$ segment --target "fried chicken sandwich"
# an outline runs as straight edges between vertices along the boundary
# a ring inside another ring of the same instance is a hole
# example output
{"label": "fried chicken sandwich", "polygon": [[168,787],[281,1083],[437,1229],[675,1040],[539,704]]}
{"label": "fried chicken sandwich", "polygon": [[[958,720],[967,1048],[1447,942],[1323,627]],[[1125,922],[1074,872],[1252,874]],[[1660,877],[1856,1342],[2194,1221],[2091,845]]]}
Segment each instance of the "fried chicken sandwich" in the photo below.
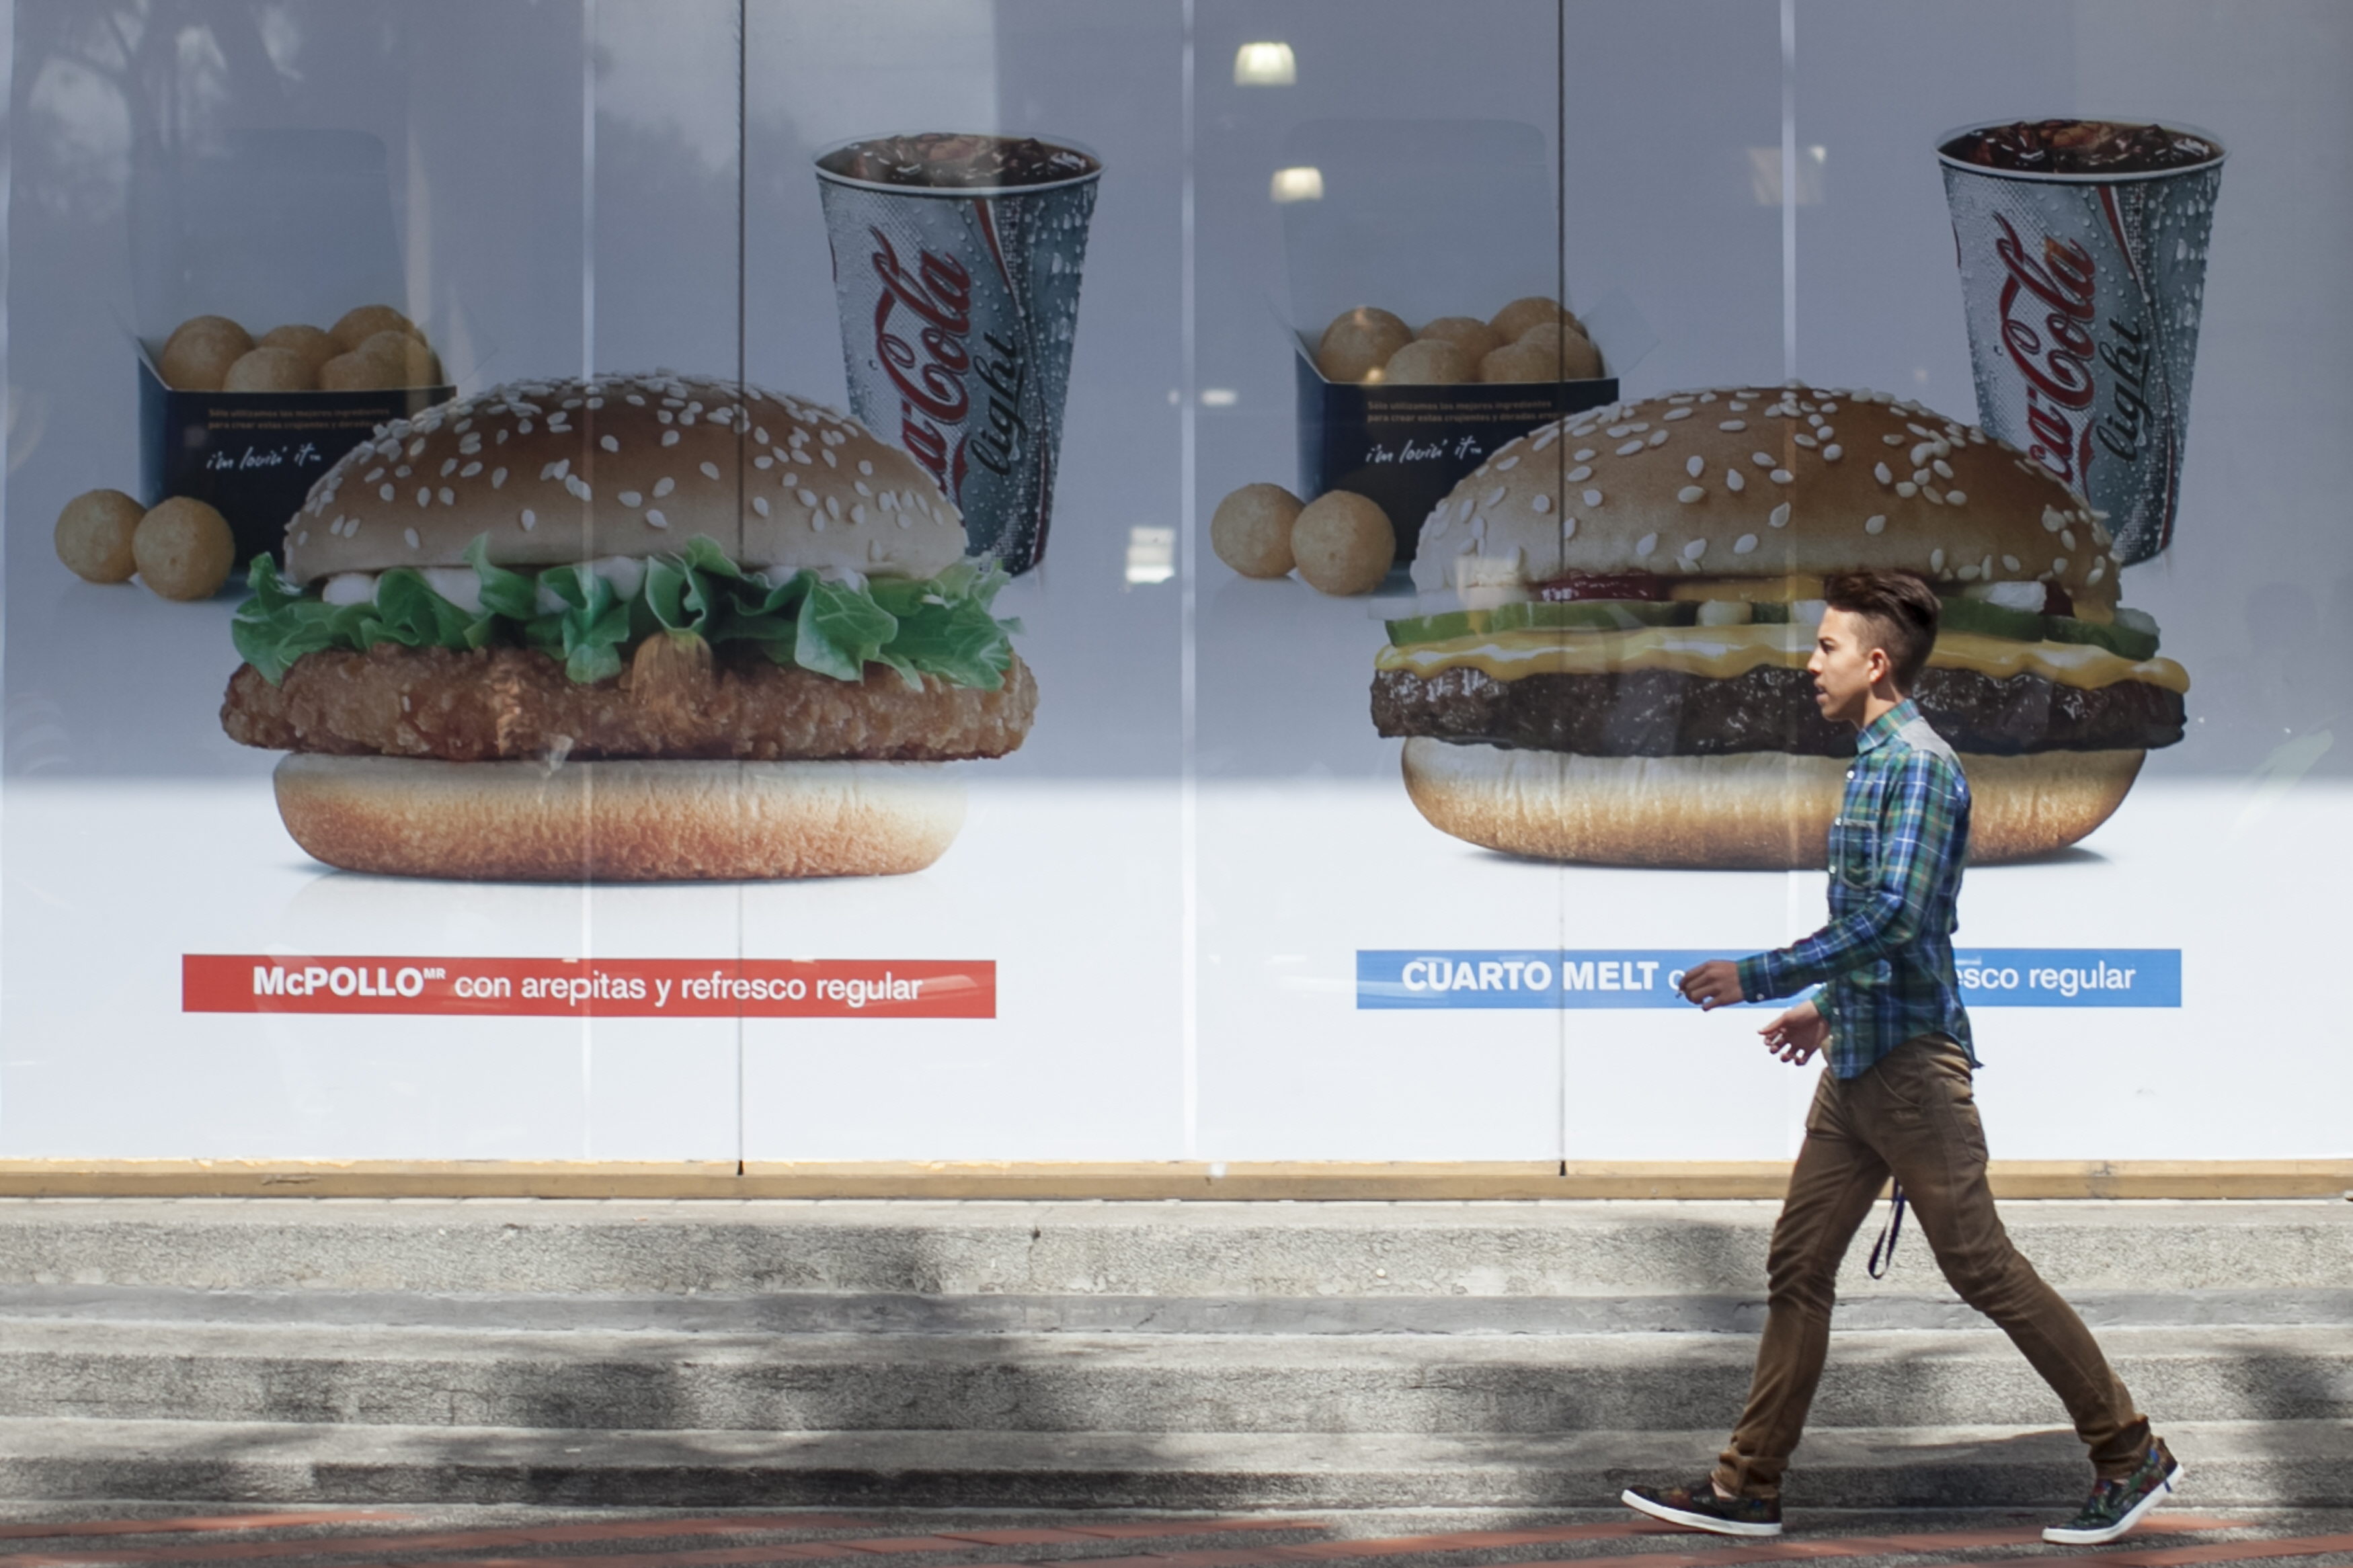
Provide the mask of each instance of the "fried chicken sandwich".
{"label": "fried chicken sandwich", "polygon": [[660,374],[512,383],[384,426],[322,476],[286,530],[282,563],[259,556],[233,629],[240,656],[221,717],[233,740],[289,753],[274,774],[278,805],[293,838],[316,858],[350,870],[435,877],[531,879],[753,879],[911,872],[936,860],[962,825],[962,789],[944,764],[1016,750],[1032,723],[1036,685],[990,605],[1005,577],[990,563],[968,559],[962,516],[919,465],[843,414],[735,382]]}

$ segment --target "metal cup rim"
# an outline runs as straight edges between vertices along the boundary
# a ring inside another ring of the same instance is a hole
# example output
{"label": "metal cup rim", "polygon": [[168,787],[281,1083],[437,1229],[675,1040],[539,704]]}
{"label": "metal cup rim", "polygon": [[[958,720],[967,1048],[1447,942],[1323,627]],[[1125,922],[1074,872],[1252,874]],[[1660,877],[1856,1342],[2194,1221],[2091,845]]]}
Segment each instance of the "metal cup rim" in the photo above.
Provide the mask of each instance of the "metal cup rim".
{"label": "metal cup rim", "polygon": [[1945,167],[1984,177],[2051,184],[2109,184],[2172,178],[2217,169],[2228,159],[2228,147],[2221,138],[2201,127],[2173,120],[2136,120],[2131,118],[2081,115],[2067,118],[2122,124],[2153,124],[2166,131],[2189,134],[2205,141],[2217,149],[2214,157],[2195,163],[2158,170],[2064,174],[1996,169],[1957,159],[1944,152],[1944,148],[1958,136],[2021,122],[2021,116],[2012,116],[1969,122],[1940,132],[1933,141],[1938,161]]}
{"label": "metal cup rim", "polygon": [[[912,132],[880,132],[841,139],[819,149],[811,160],[819,181],[849,189],[924,198],[963,198],[1014,196],[1064,189],[1101,179],[1105,162],[1094,148],[1078,141],[1059,135],[1050,139],[1050,145],[1082,153],[1094,161],[1095,168],[1084,174],[1050,182],[1019,184],[944,187],[905,185],[879,182],[870,182],[837,174],[823,167],[822,160],[853,145]],[[970,132],[976,134],[997,136],[997,132]]]}

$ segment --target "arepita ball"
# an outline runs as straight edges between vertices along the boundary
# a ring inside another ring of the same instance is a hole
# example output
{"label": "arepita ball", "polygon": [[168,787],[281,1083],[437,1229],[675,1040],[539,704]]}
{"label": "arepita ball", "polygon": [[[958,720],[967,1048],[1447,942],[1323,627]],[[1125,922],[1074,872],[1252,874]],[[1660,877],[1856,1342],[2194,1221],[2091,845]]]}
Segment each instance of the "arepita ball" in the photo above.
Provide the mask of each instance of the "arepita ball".
{"label": "arepita ball", "polygon": [[1316,352],[1316,366],[1327,381],[1355,383],[1366,381],[1414,337],[1402,320],[1388,311],[1366,306],[1342,312],[1324,331]]}
{"label": "arepita ball", "polygon": [[59,558],[74,574],[90,583],[112,584],[128,581],[136,569],[132,539],[145,509],[132,497],[114,489],[96,489],[73,498],[60,512],[55,530],[55,544]]}
{"label": "arepita ball", "polygon": [[206,503],[189,498],[174,496],[145,514],[132,534],[132,550],[138,574],[150,589],[167,600],[192,601],[209,597],[223,585],[236,562],[236,542],[223,514]]}
{"label": "arepita ball", "polygon": [[1504,340],[1484,321],[1468,316],[1449,316],[1436,319],[1424,325],[1416,335],[1420,340],[1441,340],[1455,343],[1467,352],[1473,365],[1487,353],[1503,345]]}
{"label": "arepita ball", "polygon": [[405,366],[398,359],[353,351],[330,359],[319,369],[318,385],[324,391],[364,391],[390,389],[406,385]]}
{"label": "arepita ball", "polygon": [[1243,486],[1222,500],[1213,514],[1210,531],[1212,548],[1219,559],[1241,575],[1255,578],[1277,578],[1288,574],[1294,566],[1292,536],[1294,522],[1303,508],[1300,499],[1282,487],[1268,482]]}
{"label": "arepita ball", "polygon": [[1556,363],[1556,378],[1562,380],[1591,379],[1601,374],[1601,359],[1593,345],[1577,327],[1567,322],[1546,322],[1531,328],[1516,341],[1515,346],[1532,349],[1552,357]]}
{"label": "arepita ball", "polygon": [[1557,301],[1548,297],[1534,296],[1513,300],[1491,318],[1490,324],[1501,341],[1507,343],[1518,340],[1533,326],[1562,321],[1577,326],[1577,318]]}
{"label": "arepita ball", "polygon": [[342,351],[328,333],[318,328],[305,324],[292,323],[273,328],[258,340],[258,346],[288,350],[301,356],[313,380],[325,362]]}
{"label": "arepita ball", "polygon": [[264,346],[254,349],[237,360],[230,367],[224,379],[222,389],[228,392],[262,393],[305,391],[316,385],[313,372],[300,353],[289,349]]}
{"label": "arepita ball", "polygon": [[355,352],[397,365],[399,379],[387,384],[395,386],[410,387],[439,384],[442,372],[438,357],[419,335],[389,330],[371,335]]}
{"label": "arepita ball", "polygon": [[239,325],[220,317],[193,319],[173,333],[158,361],[157,368],[166,385],[178,390],[220,391],[231,366],[254,346],[250,338]]}
{"label": "arepita ball", "polygon": [[1388,384],[1452,384],[1478,379],[1478,363],[1462,345],[1444,339],[1424,338],[1409,343],[1393,354],[1380,374],[1382,382]]}
{"label": "arepita ball", "polygon": [[1480,366],[1480,380],[1490,383],[1554,382],[1559,379],[1560,355],[1554,350],[1514,342],[1493,351],[1483,358]]}
{"label": "arepita ball", "polygon": [[1351,491],[1335,489],[1316,498],[1301,511],[1292,529],[1292,549],[1300,576],[1318,591],[1334,595],[1355,595],[1370,592],[1385,579],[1396,554],[1396,533],[1384,510],[1368,499]]}
{"label": "arepita ball", "polygon": [[364,305],[347,311],[328,332],[340,349],[348,352],[358,348],[376,333],[391,330],[416,336],[417,329],[401,311],[386,305]]}
{"label": "arepita ball", "polygon": [[245,349],[254,345],[243,327],[232,319],[218,315],[206,314],[190,318],[181,323],[167,339],[164,352],[168,353],[185,339],[191,337],[215,335],[243,342]]}

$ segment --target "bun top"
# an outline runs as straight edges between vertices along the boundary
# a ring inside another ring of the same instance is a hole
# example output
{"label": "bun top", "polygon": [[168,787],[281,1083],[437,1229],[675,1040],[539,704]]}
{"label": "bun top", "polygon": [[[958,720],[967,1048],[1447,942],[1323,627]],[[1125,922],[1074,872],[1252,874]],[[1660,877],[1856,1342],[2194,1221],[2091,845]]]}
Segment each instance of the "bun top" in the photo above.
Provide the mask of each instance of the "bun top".
{"label": "bun top", "polygon": [[1790,385],[1677,393],[1573,415],[1504,446],[1444,499],[1423,523],[1412,576],[1419,591],[1539,583],[1567,572],[1762,578],[1873,568],[1909,570],[1949,589],[1974,583],[2054,580],[2076,601],[2113,604],[2120,564],[2088,503],[2030,458],[1980,430],[1885,394]]}
{"label": "bun top", "polygon": [[340,573],[459,564],[471,540],[486,534],[491,562],[519,567],[675,552],[695,535],[710,537],[743,566],[849,569],[868,575],[932,577],[964,556],[967,542],[961,514],[923,468],[847,416],[818,404],[729,381],[660,374],[510,383],[385,426],[324,473],[288,526],[284,553],[288,576],[304,584]]}

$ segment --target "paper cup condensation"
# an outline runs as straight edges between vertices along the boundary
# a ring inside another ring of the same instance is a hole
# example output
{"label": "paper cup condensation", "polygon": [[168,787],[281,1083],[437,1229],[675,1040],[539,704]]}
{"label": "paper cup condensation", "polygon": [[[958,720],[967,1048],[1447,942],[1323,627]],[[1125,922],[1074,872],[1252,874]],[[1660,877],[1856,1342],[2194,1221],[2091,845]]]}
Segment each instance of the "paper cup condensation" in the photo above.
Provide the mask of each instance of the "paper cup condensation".
{"label": "paper cup condensation", "polygon": [[976,188],[883,184],[849,178],[822,167],[824,158],[876,137],[861,137],[824,149],[817,172],[830,243],[851,411],[877,435],[910,451],[964,511],[972,553],[993,556],[1010,573],[1025,572],[1042,559],[1048,536],[1088,231],[1103,164],[1092,150],[1061,137],[1051,143],[1094,160],[1084,174],[1045,184]]}
{"label": "paper cup condensation", "polygon": [[2015,122],[1997,120],[1948,130],[1936,140],[1952,220],[1981,424],[1989,432],[2022,448],[2105,514],[2117,559],[2126,564],[2157,556],[2173,541],[2208,252],[2224,144],[2204,131],[2166,121],[2161,127],[2209,141],[2217,153],[2206,162],[2172,169],[2058,174],[1989,169],[1943,153],[1957,138]]}

